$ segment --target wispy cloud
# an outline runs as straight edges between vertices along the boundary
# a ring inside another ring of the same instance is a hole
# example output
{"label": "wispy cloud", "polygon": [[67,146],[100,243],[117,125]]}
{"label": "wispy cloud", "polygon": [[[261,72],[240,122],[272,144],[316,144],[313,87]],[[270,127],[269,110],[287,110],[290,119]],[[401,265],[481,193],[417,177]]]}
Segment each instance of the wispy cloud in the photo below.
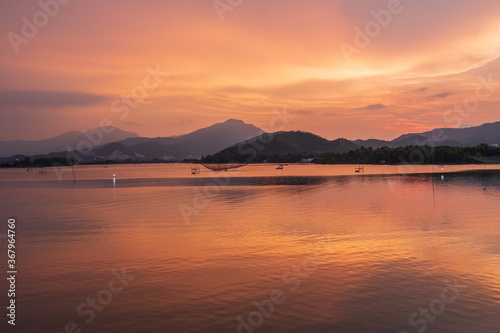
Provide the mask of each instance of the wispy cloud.
{"label": "wispy cloud", "polygon": [[378,104],[372,104],[361,108],[359,109],[369,110],[373,110],[382,109],[386,108],[386,106],[380,103],[376,103]]}
{"label": "wispy cloud", "polygon": [[109,99],[107,96],[93,94],[80,92],[62,91],[21,90],[15,91],[0,91],[0,107],[13,107],[36,108],[44,108],[51,107],[55,108],[66,107],[82,107],[100,104]]}
{"label": "wispy cloud", "polygon": [[[339,46],[342,42],[353,43],[356,37],[354,27],[364,30],[368,21],[374,19],[370,13],[386,10],[388,1],[316,0],[312,4],[303,0],[249,1],[229,12],[224,23],[220,21],[211,1],[92,1],[73,1],[34,38],[16,55],[7,37],[0,41],[3,52],[0,61],[0,105],[3,120],[0,124],[0,139],[48,137],[52,132],[63,132],[84,126],[93,129],[103,117],[118,118],[110,104],[119,96],[141,94],[139,90],[131,90],[143,81],[145,67],[159,63],[169,76],[157,90],[152,91],[130,116],[130,130],[137,129],[153,137],[181,134],[231,117],[265,125],[275,109],[297,110],[297,121],[289,125],[326,136],[371,136],[389,138],[408,130],[415,122],[428,127],[448,126],[442,116],[453,100],[459,102],[475,91],[471,87],[478,76],[493,76],[496,83],[500,75],[500,60],[493,61],[499,54],[500,2],[495,0],[472,1],[468,0],[404,1],[404,12],[394,20],[358,54],[353,55],[352,64],[348,64]],[[22,34],[22,17],[30,19],[40,8],[37,1],[0,1],[0,31]],[[474,113],[474,122],[498,120],[499,95],[495,94]],[[392,125],[394,116],[406,118],[407,128]],[[39,127],[39,119],[45,119],[48,124]],[[189,116],[194,122],[181,121]],[[121,15],[114,15],[118,7]]]}
{"label": "wispy cloud", "polygon": [[442,93],[430,96],[429,97],[428,99],[431,101],[437,99],[443,99],[453,94],[453,93],[448,92],[446,93]]}

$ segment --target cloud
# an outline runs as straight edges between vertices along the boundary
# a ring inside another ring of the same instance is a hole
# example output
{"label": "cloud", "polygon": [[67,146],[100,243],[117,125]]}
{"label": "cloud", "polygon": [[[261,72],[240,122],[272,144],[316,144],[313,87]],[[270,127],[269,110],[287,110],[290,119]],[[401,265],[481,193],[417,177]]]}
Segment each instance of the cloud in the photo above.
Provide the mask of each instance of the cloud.
{"label": "cloud", "polygon": [[431,101],[437,99],[443,99],[453,94],[451,93],[443,93],[439,94],[433,95],[428,98]]}
{"label": "cloud", "polygon": [[108,100],[107,96],[93,94],[89,93],[66,91],[53,91],[31,90],[18,90],[16,91],[0,91],[0,107],[18,107],[41,108],[52,107],[56,108],[63,107],[80,107],[96,105]]}
{"label": "cloud", "polygon": [[[500,50],[500,23],[498,16],[500,1],[492,0],[475,1],[465,0],[407,1],[402,3],[404,9],[357,53],[352,54],[352,63],[348,63],[339,45],[343,42],[354,44],[356,27],[363,29],[374,19],[371,13],[387,9],[388,0],[357,1],[347,0],[318,0],[307,2],[301,0],[249,1],[226,12],[224,22],[220,21],[211,1],[78,1],[61,8],[61,13],[26,44],[20,44],[20,54],[15,54],[7,37],[0,40],[3,52],[0,61],[0,106],[3,118],[9,117],[0,129],[0,137],[33,139],[82,127],[95,128],[104,115],[121,124],[106,98],[128,94],[143,82],[147,67],[159,67],[170,75],[148,94],[127,120],[143,124],[142,131],[150,137],[185,133],[199,126],[230,118],[246,119],[257,124],[267,124],[273,109],[285,106],[290,110],[298,110],[295,127],[327,136],[335,126],[336,136],[373,136],[389,138],[411,128],[391,126],[394,115],[427,126],[442,126],[444,113],[451,99],[461,100],[474,92],[478,76],[500,78],[500,60],[493,62]],[[20,17],[29,17],[41,8],[36,1],[0,1],[0,31],[21,33]],[[493,94],[468,121],[493,121],[498,119],[499,96]],[[315,115],[325,114],[325,118],[307,116],[309,110]],[[453,92],[451,98],[439,92]],[[46,120],[47,124],[39,126],[39,119]],[[181,122],[186,116],[194,120]]]}
{"label": "cloud", "polygon": [[381,109],[386,108],[386,106],[382,104],[378,103],[376,104],[372,104],[361,108],[359,109],[372,110]]}

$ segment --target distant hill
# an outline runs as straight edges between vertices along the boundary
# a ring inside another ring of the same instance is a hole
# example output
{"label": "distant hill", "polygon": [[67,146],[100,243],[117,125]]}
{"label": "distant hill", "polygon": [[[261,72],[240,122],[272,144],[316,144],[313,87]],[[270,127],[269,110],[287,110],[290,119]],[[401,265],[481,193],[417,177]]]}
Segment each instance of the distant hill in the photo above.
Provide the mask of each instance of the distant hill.
{"label": "distant hill", "polygon": [[144,142],[130,146],[126,146],[121,143],[113,143],[106,146],[95,149],[92,153],[92,155],[99,160],[142,160],[149,161],[153,160],[174,161],[179,161],[185,159],[189,159],[198,158],[199,152],[199,147],[192,143],[176,144],[171,144],[167,145],[157,142]]}
{"label": "distant hill", "polygon": [[234,144],[257,136],[266,132],[261,129],[251,124],[247,124],[240,120],[230,119],[222,123],[218,123],[208,127],[197,130],[188,134],[172,137],[142,138],[144,137],[130,138],[119,142],[126,146],[134,146],[140,143],[157,142],[166,145],[170,145],[175,144],[180,146],[185,145],[187,150],[193,149],[195,144],[197,150],[193,157],[198,158],[202,155],[212,154]]}
{"label": "distant hill", "polygon": [[261,162],[264,160],[278,158],[285,160],[296,161],[300,157],[329,152],[340,153],[346,153],[361,147],[345,139],[339,139],[331,141],[311,133],[299,131],[291,131],[289,132],[279,132],[271,134],[265,134],[229,147],[213,155],[207,156],[203,161],[207,163],[249,162]]}
{"label": "distant hill", "polygon": [[21,155],[30,156],[40,154],[45,154],[60,151],[67,151],[67,146],[75,150],[80,142],[86,142],[93,147],[130,138],[137,137],[137,133],[127,132],[115,127],[108,127],[104,129],[98,128],[88,131],[81,132],[77,131],[72,131],[47,139],[36,141],[15,140],[13,141],[0,141],[0,157],[6,157],[16,155]]}
{"label": "distant hill", "polygon": [[352,142],[360,146],[362,146],[366,148],[370,147],[374,149],[382,148],[383,147],[390,146],[391,142],[389,141],[375,139],[361,140],[359,139]]}
{"label": "distant hill", "polygon": [[377,140],[373,139],[367,140],[357,140],[353,142],[364,147],[379,148],[386,146],[392,148],[403,147],[411,145],[428,145],[439,146],[443,145],[459,147],[473,147],[483,143],[491,145],[500,144],[500,122],[482,124],[481,126],[464,128],[442,128],[422,133],[413,133],[405,134],[391,141]]}
{"label": "distant hill", "polygon": [[266,132],[251,124],[247,124],[240,120],[230,119],[222,123],[218,123],[208,127],[197,130],[188,134],[172,137],[164,137],[150,138],[140,137],[128,138],[111,145],[105,145],[95,148],[92,154],[96,159],[116,159],[120,160],[129,159],[149,160],[156,159],[169,161],[170,160],[198,159],[205,155],[212,154],[222,149],[240,142],[257,136]]}
{"label": "distant hill", "polygon": [[[264,133],[264,131],[253,125],[247,124],[240,120],[229,119],[223,123],[215,124],[209,127],[200,129],[188,134],[175,137],[159,137],[155,138],[135,137],[129,137],[123,140],[105,144],[94,147],[90,153],[84,154],[79,153],[77,158],[78,162],[89,163],[97,161],[123,161],[127,160],[148,161],[152,160],[179,161],[186,159],[198,159],[205,155],[217,152],[222,149],[248,139]],[[37,154],[31,158],[53,157],[62,158],[67,156],[69,151],[54,151],[48,154]],[[75,156],[76,154],[68,154]]]}

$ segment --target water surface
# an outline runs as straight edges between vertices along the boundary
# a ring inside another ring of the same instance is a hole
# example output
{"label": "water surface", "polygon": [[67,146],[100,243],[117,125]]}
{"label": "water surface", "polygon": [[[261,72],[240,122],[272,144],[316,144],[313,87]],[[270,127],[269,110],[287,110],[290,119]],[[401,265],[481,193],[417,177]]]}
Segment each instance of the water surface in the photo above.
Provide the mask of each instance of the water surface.
{"label": "water surface", "polygon": [[[203,169],[199,175],[192,175],[189,164],[156,165],[94,166],[47,170],[39,174],[38,170],[0,169],[1,220],[16,217],[18,248],[18,332],[63,332],[68,322],[75,322],[83,332],[351,332],[500,332],[500,175],[499,166],[365,166],[365,174],[354,174],[354,166],[289,165],[278,171],[274,165],[250,165],[240,169],[217,173]],[[88,299],[100,296],[105,302],[110,280],[123,269],[133,278],[99,310],[89,311]],[[6,262],[6,227],[0,231],[1,261]],[[430,308],[429,318],[419,314],[420,309]],[[270,299],[279,300],[269,308]],[[8,290],[3,280],[0,288]]]}

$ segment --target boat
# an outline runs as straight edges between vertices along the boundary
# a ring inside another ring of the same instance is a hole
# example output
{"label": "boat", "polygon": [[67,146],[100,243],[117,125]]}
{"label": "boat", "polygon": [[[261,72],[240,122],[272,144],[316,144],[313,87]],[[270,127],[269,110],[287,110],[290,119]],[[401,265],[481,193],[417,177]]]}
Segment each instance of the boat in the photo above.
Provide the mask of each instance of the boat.
{"label": "boat", "polygon": [[200,173],[200,169],[199,165],[192,165],[191,168],[191,173],[194,175],[196,175]]}
{"label": "boat", "polygon": [[201,165],[208,169],[212,170],[213,171],[226,171],[230,169],[233,169],[242,167],[246,165],[246,163],[229,163],[223,164],[225,163],[208,164],[204,164],[202,163]]}
{"label": "boat", "polygon": [[355,172],[358,173],[364,173],[364,166],[360,165],[361,166],[355,166]]}
{"label": "boat", "polygon": [[275,168],[278,170],[282,170],[284,167],[284,165],[282,164],[279,165]]}

